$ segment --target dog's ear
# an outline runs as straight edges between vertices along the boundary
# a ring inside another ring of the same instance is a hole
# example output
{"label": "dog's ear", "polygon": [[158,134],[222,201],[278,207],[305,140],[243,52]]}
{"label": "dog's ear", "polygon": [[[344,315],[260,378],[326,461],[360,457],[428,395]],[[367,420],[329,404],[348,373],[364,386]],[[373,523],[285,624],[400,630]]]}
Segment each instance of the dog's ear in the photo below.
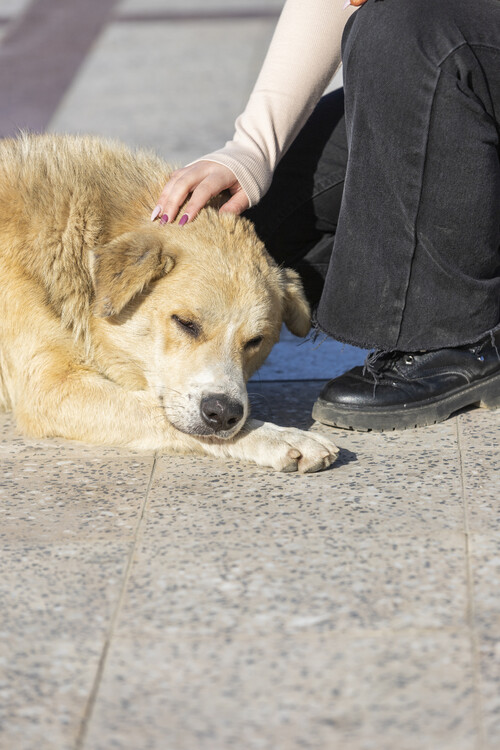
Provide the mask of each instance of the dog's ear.
{"label": "dog's ear", "polygon": [[301,280],[299,274],[295,271],[289,268],[283,268],[281,271],[284,287],[283,306],[283,320],[289,330],[294,334],[301,337],[306,336],[310,329],[311,323],[311,314],[310,307],[305,296]]}
{"label": "dog's ear", "polygon": [[141,292],[150,283],[168,273],[175,264],[174,258],[167,253],[163,238],[158,232],[146,230],[126,233],[105,245],[94,249],[92,269],[95,291],[94,313],[99,317],[109,317],[118,314],[132,298]]}

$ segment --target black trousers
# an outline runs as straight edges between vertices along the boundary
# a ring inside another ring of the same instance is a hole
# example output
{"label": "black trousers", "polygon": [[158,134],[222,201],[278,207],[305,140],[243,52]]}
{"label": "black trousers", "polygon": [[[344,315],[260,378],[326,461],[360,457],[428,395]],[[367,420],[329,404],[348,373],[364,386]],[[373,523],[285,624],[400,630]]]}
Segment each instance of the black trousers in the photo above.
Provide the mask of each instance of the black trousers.
{"label": "black trousers", "polygon": [[343,39],[344,90],[325,96],[277,168],[270,190],[257,206],[248,211],[268,249],[278,262],[294,267],[301,273],[310,301],[317,306],[318,327],[336,339],[366,348],[408,351],[456,346],[473,342],[500,325],[500,0],[369,0],[349,20]]}

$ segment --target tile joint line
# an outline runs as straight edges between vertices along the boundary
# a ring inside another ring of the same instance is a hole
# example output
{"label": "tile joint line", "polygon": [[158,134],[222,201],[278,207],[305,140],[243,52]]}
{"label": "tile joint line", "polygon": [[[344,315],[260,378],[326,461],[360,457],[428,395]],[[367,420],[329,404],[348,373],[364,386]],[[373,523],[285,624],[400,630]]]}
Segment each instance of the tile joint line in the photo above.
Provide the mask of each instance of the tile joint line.
{"label": "tile joint line", "polygon": [[92,686],[87,701],[76,740],[75,750],[83,750],[87,734],[99,691],[111,644],[124,603],[135,555],[142,537],[146,513],[149,503],[150,492],[157,465],[158,457],[155,453],[150,476],[129,553],[121,587],[116,606],[111,618],[109,627],[101,654]]}

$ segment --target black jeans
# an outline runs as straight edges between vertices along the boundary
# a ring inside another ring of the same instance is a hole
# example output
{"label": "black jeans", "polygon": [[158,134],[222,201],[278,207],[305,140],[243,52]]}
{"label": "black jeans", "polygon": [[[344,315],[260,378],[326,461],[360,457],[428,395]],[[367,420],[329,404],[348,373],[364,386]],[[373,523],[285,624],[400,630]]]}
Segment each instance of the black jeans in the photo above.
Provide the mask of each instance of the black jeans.
{"label": "black jeans", "polygon": [[367,348],[408,351],[435,349],[474,342],[500,325],[500,0],[369,0],[350,18],[343,39],[344,91],[325,96],[277,168],[271,187],[258,206],[247,212],[276,261],[295,267],[301,273],[310,301],[317,306],[318,327],[336,339]]}

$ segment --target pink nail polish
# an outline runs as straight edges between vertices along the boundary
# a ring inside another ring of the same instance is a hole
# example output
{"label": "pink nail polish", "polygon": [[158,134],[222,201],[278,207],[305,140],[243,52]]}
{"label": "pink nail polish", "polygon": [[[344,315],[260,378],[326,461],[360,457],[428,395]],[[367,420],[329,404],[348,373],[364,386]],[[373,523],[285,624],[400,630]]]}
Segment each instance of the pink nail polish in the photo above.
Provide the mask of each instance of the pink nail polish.
{"label": "pink nail polish", "polygon": [[159,205],[157,205],[153,211],[151,217],[151,221],[153,221],[158,217],[162,210],[162,207]]}
{"label": "pink nail polish", "polygon": [[163,225],[167,223],[168,221],[168,215],[164,213],[160,220],[160,224]]}
{"label": "pink nail polish", "polygon": [[187,222],[189,218],[187,214],[184,214],[179,221],[179,226],[184,226]]}
{"label": "pink nail polish", "polygon": [[348,8],[349,7],[351,3],[350,0],[346,0],[348,1],[344,3],[343,8],[344,10]]}

